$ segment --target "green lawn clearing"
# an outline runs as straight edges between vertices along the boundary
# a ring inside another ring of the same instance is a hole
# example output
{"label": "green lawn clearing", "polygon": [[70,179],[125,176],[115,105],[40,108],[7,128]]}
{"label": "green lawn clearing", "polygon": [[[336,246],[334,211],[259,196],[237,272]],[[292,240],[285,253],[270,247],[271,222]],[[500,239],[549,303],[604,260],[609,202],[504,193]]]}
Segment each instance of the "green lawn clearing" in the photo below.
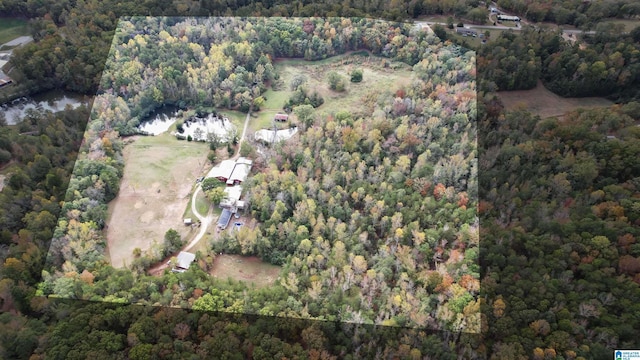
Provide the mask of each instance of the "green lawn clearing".
{"label": "green lawn clearing", "polygon": [[[29,34],[28,31],[27,21],[22,19],[6,18],[0,18],[0,45],[22,36]],[[1,50],[10,50],[8,48]]]}

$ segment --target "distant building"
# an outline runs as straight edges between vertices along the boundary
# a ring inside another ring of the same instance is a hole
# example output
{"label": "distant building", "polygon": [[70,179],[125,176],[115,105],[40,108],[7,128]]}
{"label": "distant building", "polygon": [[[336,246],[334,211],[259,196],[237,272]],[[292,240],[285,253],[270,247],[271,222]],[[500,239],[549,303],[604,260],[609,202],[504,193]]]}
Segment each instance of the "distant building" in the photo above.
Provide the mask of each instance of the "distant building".
{"label": "distant building", "polygon": [[494,14],[499,14],[501,13],[499,9],[498,11],[498,9],[494,7],[490,7],[490,12]]}
{"label": "distant building", "polygon": [[180,252],[177,258],[176,263],[176,264],[172,270],[172,271],[177,272],[184,272],[189,269],[190,265],[195,261],[195,254],[186,252]]}
{"label": "distant building", "polygon": [[288,119],[289,115],[285,114],[284,114],[279,113],[274,116],[274,120],[280,122],[286,122]]}
{"label": "distant building", "polygon": [[184,225],[191,225],[192,223],[192,219],[190,218],[185,218],[184,221]]}
{"label": "distant building", "polygon": [[517,16],[503,15],[499,14],[496,18],[500,21],[510,21],[519,22],[520,20],[521,19]]}

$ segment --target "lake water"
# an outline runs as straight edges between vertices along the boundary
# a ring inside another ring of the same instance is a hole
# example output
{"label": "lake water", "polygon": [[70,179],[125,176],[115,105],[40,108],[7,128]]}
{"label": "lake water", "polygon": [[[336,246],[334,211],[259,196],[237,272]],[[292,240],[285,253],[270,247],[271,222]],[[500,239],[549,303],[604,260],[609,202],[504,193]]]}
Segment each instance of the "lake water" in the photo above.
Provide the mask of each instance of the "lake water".
{"label": "lake water", "polygon": [[72,108],[76,108],[82,105],[89,105],[91,98],[83,95],[59,91],[50,91],[30,97],[20,98],[0,106],[0,111],[4,114],[7,124],[13,125],[21,122],[29,109],[39,109],[57,112],[64,110],[68,105]]}
{"label": "lake water", "polygon": [[143,122],[138,126],[138,130],[154,135],[158,135],[163,133],[167,131],[176,121],[179,111],[177,108],[167,107],[162,109],[158,110],[153,113]]}

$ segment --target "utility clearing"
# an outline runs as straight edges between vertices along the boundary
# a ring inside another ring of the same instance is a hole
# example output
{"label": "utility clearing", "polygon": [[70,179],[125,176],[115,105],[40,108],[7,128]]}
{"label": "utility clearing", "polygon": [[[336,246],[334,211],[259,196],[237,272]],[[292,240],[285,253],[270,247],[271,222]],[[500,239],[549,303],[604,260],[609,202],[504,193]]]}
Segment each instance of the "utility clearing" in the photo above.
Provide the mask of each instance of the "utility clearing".
{"label": "utility clearing", "polygon": [[539,115],[542,119],[552,117],[561,117],[571,111],[581,108],[585,109],[610,106],[614,103],[601,97],[569,98],[564,98],[546,89],[539,79],[536,89],[528,90],[504,91],[498,92],[498,96],[501,100],[507,110],[514,110],[520,108],[524,108],[534,114]]}

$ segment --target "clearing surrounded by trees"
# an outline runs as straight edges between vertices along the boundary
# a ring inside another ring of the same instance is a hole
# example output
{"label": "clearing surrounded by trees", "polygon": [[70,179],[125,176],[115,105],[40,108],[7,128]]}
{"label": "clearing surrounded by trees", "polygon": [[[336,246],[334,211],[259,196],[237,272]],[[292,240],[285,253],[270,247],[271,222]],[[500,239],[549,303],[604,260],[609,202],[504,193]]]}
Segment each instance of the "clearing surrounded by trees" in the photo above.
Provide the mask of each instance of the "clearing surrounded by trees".
{"label": "clearing surrounded by trees", "polygon": [[[324,102],[316,111],[316,117],[323,117],[341,110],[346,110],[357,116],[367,112],[367,108],[372,108],[377,100],[384,90],[393,89],[401,89],[409,86],[412,76],[411,67],[404,63],[373,55],[368,52],[353,52],[349,54],[341,55],[319,61],[301,61],[297,59],[278,59],[273,66],[280,77],[265,94],[267,98],[263,109],[254,115],[254,119],[250,124],[249,129],[250,133],[265,128],[272,128],[273,124],[272,119],[275,114],[283,111],[282,107],[294,93],[293,86],[298,83],[311,93],[316,92],[323,98]],[[342,77],[346,90],[339,92],[331,90],[327,82],[327,77],[330,72],[335,72]],[[350,73],[356,69],[363,69],[363,81],[356,83],[350,82]]]}
{"label": "clearing surrounded by trees", "polygon": [[614,103],[602,97],[564,98],[552,92],[545,88],[541,81],[538,81],[536,88],[531,90],[525,90],[503,91],[497,93],[507,110],[513,110],[519,108],[525,108],[532,113],[541,117],[542,119],[550,117],[560,117],[573,110],[580,108],[584,109],[609,106]]}
{"label": "clearing surrounded by trees", "polygon": [[[203,311],[225,311],[396,326],[479,331],[479,290],[475,52],[440,41],[433,33],[405,24],[355,18],[274,18],[166,18],[136,17],[120,21],[101,83],[103,91],[96,97],[58,228],[52,242],[42,294],[88,299],[190,308]],[[169,133],[145,137],[127,137],[139,133],[139,123],[167,104],[198,116],[235,110],[246,115],[242,132],[230,132],[224,139],[205,136],[206,143],[177,139]],[[298,126],[296,137],[287,143],[266,144],[254,143],[244,130],[273,126],[275,113],[284,113],[280,126]],[[225,206],[221,222],[211,210],[203,217],[202,190],[212,206]],[[180,273],[172,274],[167,259],[179,251],[188,252],[189,261],[171,264]],[[203,178],[211,166],[229,158],[218,170],[213,181]],[[202,225],[185,225],[188,204]],[[68,286],[77,281],[92,282],[81,287]]]}
{"label": "clearing surrounded by trees", "polygon": [[217,255],[210,271],[211,275],[221,280],[225,280],[228,278],[249,283],[253,283],[257,287],[271,286],[276,282],[282,269],[281,267],[269,264],[262,261],[258,258],[254,256],[247,257],[238,255]]}
{"label": "clearing surrounded by trees", "polygon": [[124,172],[118,196],[109,203],[109,210],[107,236],[109,253],[113,267],[129,266],[134,258],[132,253],[135,248],[140,248],[144,252],[152,247],[154,241],[161,245],[166,231],[172,228],[179,232],[183,239],[191,232],[191,227],[184,227],[182,215],[189,201],[189,197],[196,178],[199,177],[206,161],[206,145],[196,142],[178,141],[168,133],[156,136],[143,136],[129,138],[123,152],[125,163]]}

